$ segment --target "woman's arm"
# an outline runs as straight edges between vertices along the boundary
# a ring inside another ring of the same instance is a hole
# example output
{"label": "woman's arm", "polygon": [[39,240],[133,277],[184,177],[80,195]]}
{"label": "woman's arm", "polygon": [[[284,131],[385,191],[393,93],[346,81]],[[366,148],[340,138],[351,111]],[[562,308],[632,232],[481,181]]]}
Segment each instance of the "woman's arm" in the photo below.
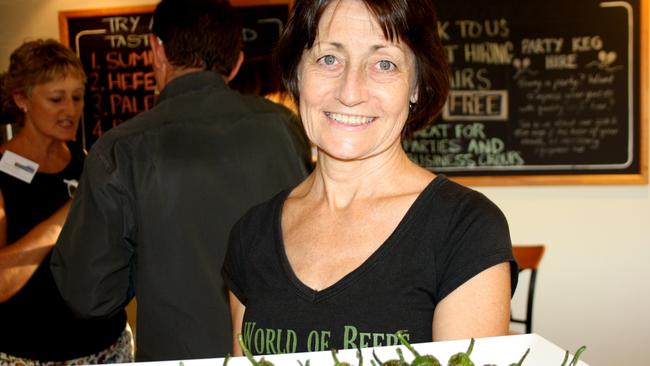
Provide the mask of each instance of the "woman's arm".
{"label": "woman's arm", "polygon": [[37,225],[21,238],[9,246],[7,242],[7,221],[3,197],[0,192],[0,302],[5,302],[16,294],[28,281],[45,258],[50,252],[56,242],[66,218],[70,207],[70,200],[51,216]]}
{"label": "woman's arm", "polygon": [[505,262],[486,269],[469,280],[445,297],[435,308],[432,327],[433,327],[433,341],[461,339],[508,335],[509,328],[511,292],[510,285],[510,264]]}
{"label": "woman's arm", "polygon": [[242,350],[239,345],[237,338],[241,332],[243,320],[245,309],[245,307],[233,293],[229,290],[229,297],[231,317],[232,326],[233,342],[233,356],[242,356],[243,354]]}

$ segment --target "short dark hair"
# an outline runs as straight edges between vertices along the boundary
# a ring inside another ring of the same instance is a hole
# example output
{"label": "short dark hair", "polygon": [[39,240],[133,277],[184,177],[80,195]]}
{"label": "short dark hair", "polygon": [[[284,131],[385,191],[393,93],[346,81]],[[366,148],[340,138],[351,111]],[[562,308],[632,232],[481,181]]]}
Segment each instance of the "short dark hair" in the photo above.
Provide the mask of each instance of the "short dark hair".
{"label": "short dark hair", "polygon": [[11,122],[22,123],[24,116],[13,100],[13,95],[18,94],[30,96],[32,90],[35,86],[69,76],[77,77],[85,84],[86,78],[82,63],[74,52],[54,39],[38,39],[25,42],[12,52],[8,70],[2,79],[2,109],[3,119],[13,117],[13,121],[4,120],[3,122]]}
{"label": "short dark hair", "polygon": [[242,24],[237,12],[228,1],[220,0],[162,0],[155,9],[152,32],[164,43],[166,57],[173,66],[182,68],[191,67],[196,67],[206,70],[215,71],[224,76],[228,76],[235,66],[242,47]]}
{"label": "short dark hair", "polygon": [[[438,34],[436,13],[431,0],[363,0],[366,6],[375,17],[386,38],[392,41],[401,41],[409,47],[415,56],[418,92],[417,103],[412,106],[402,135],[407,136],[431,123],[441,110],[446,100],[449,89],[449,68],[445,51]],[[299,102],[298,77],[298,69],[304,50],[312,48],[317,35],[319,22],[325,9],[337,0],[296,0],[292,15],[276,48],[276,56],[281,69],[282,77],[285,86],[297,103]]]}

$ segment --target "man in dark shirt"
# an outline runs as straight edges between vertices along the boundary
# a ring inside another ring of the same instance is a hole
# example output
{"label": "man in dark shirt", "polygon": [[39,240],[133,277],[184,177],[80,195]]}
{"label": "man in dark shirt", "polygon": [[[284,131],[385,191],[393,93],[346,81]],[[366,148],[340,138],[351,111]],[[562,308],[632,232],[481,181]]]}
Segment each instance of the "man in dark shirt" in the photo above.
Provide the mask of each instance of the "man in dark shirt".
{"label": "man in dark shirt", "polygon": [[157,86],[161,92],[156,107],[111,130],[96,142],[88,156],[69,217],[53,253],[52,271],[63,297],[76,312],[86,317],[103,317],[120,310],[135,296],[137,300],[136,357],[137,361],[221,357],[231,350],[230,318],[220,271],[231,226],[250,206],[269,198],[278,191],[298,183],[307,174],[305,142],[296,131],[294,117],[288,110],[258,97],[242,96],[228,87],[227,82],[235,76],[243,58],[241,51],[241,27],[236,13],[228,3],[215,0],[162,0],[155,10],[153,34],[150,38]]}

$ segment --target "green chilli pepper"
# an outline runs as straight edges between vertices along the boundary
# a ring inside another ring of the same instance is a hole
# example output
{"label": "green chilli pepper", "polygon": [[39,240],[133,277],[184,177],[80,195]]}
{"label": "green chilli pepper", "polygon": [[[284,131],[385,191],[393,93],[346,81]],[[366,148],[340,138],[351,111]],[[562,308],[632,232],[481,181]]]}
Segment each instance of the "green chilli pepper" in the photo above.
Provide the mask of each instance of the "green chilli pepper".
{"label": "green chilli pepper", "polygon": [[451,356],[448,362],[448,366],[474,366],[474,363],[471,361],[470,356],[473,349],[474,342],[475,342],[474,338],[471,338],[469,346],[467,352],[460,352],[455,354]]}
{"label": "green chilli pepper", "polygon": [[345,362],[339,362],[338,357],[337,359],[336,353],[339,352],[335,349],[333,349],[331,350],[332,356],[335,362],[334,366],[351,366],[349,363]]}
{"label": "green chilli pepper", "polygon": [[398,331],[396,334],[401,343],[415,356],[415,359],[412,361],[411,366],[441,366],[440,362],[432,355],[420,355],[411,345],[404,337],[402,331]]}
{"label": "green chilli pepper", "polygon": [[[404,360],[401,349],[397,348],[396,350],[399,356],[399,359],[394,359],[386,361],[383,362],[379,359],[374,350],[373,351],[373,356],[374,358],[380,366],[409,366],[409,364]],[[372,361],[371,359],[371,363],[373,363]]]}

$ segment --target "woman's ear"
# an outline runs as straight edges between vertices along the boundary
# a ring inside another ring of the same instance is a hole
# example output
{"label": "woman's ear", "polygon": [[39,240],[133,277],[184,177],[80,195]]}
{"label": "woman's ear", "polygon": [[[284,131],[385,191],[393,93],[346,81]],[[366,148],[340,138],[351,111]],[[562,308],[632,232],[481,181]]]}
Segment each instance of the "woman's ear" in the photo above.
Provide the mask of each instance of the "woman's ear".
{"label": "woman's ear", "polygon": [[16,93],[12,95],[12,97],[14,102],[19,108],[19,109],[25,113],[27,113],[28,109],[29,99],[24,93]]}
{"label": "woman's ear", "polygon": [[412,104],[416,104],[418,99],[418,87],[416,86],[412,92],[410,96],[409,101]]}

